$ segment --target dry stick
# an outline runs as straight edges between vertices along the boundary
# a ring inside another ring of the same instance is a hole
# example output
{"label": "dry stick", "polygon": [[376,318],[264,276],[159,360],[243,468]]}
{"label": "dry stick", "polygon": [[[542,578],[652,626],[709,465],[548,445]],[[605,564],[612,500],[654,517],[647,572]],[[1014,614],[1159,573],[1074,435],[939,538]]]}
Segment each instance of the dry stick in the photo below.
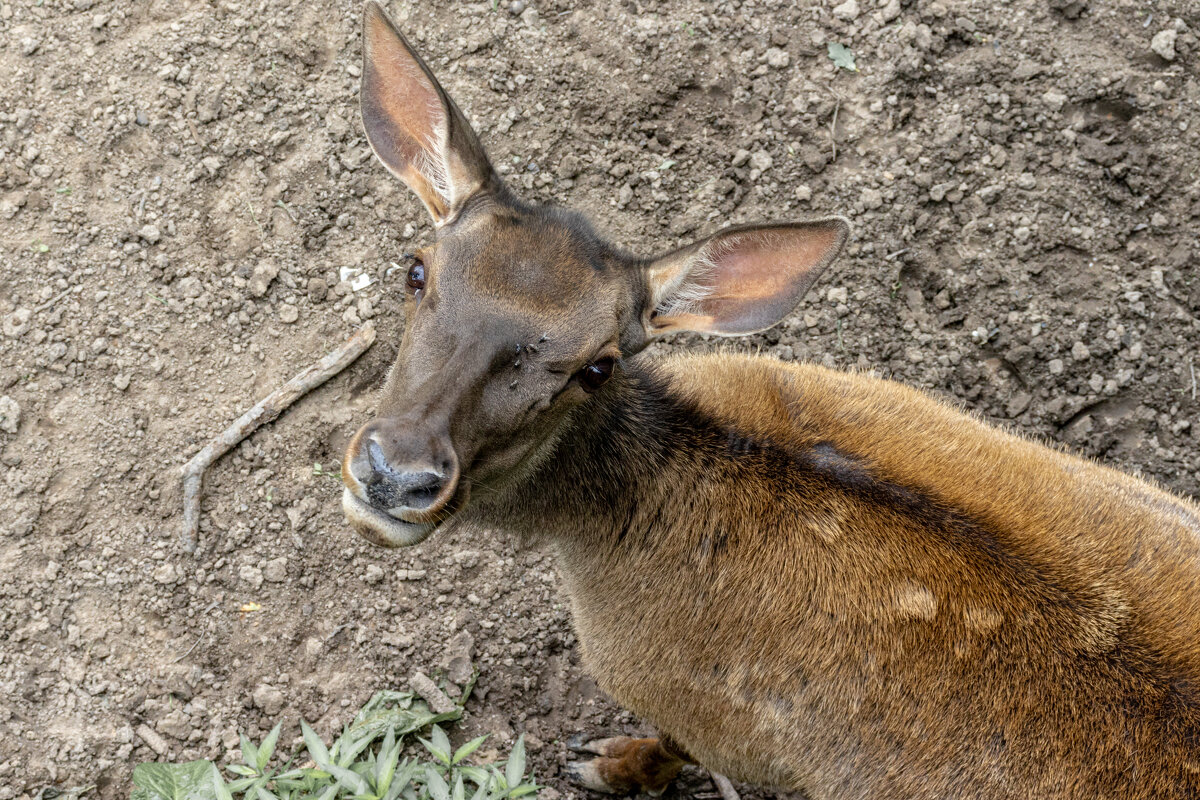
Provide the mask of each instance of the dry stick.
{"label": "dry stick", "polygon": [[710,775],[723,800],[740,800],[740,796],[728,778],[722,774],[715,772],[710,772]]}
{"label": "dry stick", "polygon": [[831,162],[836,161],[837,156],[836,137],[836,124],[842,98],[836,91],[829,87],[830,92],[835,96],[836,101],[830,125],[831,149],[832,147]]}
{"label": "dry stick", "polygon": [[183,485],[184,517],[181,544],[187,552],[194,553],[197,545],[203,472],[213,463],[262,425],[273,420],[298,399],[340,372],[356,360],[375,341],[375,327],[369,323],[360,328],[341,346],[273,392],[240,417],[226,430],[214,438],[182,468]]}

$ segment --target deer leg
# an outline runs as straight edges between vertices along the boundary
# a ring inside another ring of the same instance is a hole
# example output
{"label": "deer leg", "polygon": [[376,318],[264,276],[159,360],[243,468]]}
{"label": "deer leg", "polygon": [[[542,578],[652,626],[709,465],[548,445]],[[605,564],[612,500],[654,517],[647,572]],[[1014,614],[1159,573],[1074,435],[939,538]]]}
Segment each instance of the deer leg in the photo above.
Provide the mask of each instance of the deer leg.
{"label": "deer leg", "polygon": [[568,747],[575,752],[595,754],[597,758],[569,763],[565,769],[566,775],[575,782],[591,790],[619,794],[631,794],[642,790],[654,796],[660,794],[678,774],[685,763],[691,763],[692,759],[668,737],[649,738],[615,737],[586,741],[579,735],[568,741]]}

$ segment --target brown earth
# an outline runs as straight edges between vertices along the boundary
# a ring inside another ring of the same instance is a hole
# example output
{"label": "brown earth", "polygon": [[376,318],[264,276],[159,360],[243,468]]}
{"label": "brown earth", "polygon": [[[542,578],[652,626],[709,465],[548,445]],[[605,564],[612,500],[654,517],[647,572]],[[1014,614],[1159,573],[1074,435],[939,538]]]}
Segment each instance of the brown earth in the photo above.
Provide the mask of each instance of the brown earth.
{"label": "brown earth", "polygon": [[[469,648],[482,676],[463,734],[491,730],[502,749],[523,731],[549,796],[578,795],[558,774],[569,732],[642,729],[582,676],[552,560],[487,530],[435,538],[410,551],[372,549],[342,523],[335,470],[348,435],[367,417],[401,333],[401,279],[388,266],[432,233],[420,205],[371,158],[356,116],[360,7],[356,1],[0,0],[0,648],[0,800],[96,781],[101,798],[124,797],[137,760],[222,758],[239,728],[258,736],[282,716],[292,737],[301,715],[331,732],[376,688],[399,686],[415,668],[434,671]],[[669,2],[534,0],[523,13],[511,3],[390,3],[390,9],[479,128],[499,167],[526,197],[583,208],[616,242],[646,251],[665,249],[726,224],[845,213],[857,232],[838,266],[780,328],[724,346],[877,371],[950,398],[994,420],[1154,478],[1183,494],[1200,494],[1200,427],[1195,364],[1200,338],[1200,40],[1200,7],[1189,0],[920,0]],[[322,355],[367,318],[377,323],[381,339],[363,359],[221,460],[207,482],[201,550],[195,557],[180,551],[178,466],[245,408]],[[860,72],[836,68],[826,48],[848,44]],[[154,729],[170,752],[154,753],[136,729]],[[355,292],[344,269],[360,269],[374,282]],[[697,776],[684,793],[712,792]],[[712,347],[693,338],[671,346]]]}

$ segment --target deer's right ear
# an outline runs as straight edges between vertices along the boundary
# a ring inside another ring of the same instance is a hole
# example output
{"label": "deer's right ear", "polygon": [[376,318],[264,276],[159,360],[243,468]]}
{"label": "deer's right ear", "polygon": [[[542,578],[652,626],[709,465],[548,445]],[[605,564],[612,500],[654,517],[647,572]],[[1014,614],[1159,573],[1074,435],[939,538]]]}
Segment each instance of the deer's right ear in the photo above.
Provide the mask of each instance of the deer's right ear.
{"label": "deer's right ear", "polygon": [[362,117],[368,141],[379,160],[418,195],[439,227],[453,220],[467,199],[478,192],[493,189],[498,181],[483,148],[464,116],[376,2],[366,2],[364,14],[364,62],[360,101]]}

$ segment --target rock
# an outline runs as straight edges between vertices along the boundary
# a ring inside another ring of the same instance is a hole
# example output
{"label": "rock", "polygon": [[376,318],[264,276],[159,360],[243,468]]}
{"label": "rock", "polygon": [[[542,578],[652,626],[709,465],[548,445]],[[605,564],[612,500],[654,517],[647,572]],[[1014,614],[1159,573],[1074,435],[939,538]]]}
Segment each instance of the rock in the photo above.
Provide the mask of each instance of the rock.
{"label": "rock", "polygon": [[874,210],[880,208],[883,203],[882,193],[876,189],[870,188],[864,188],[860,195],[860,201],[866,209]]}
{"label": "rock", "polygon": [[1152,38],[1150,46],[1155,53],[1167,61],[1174,61],[1176,57],[1176,48],[1177,32],[1172,28],[1161,30]]}
{"label": "rock", "polygon": [[5,395],[0,398],[0,431],[15,435],[18,431],[21,418],[21,409],[19,404],[12,397]]}
{"label": "rock", "polygon": [[280,557],[270,560],[265,564],[262,573],[263,579],[269,582],[276,583],[284,582],[287,578],[287,570],[288,560],[284,555]]}
{"label": "rock", "polygon": [[272,260],[268,260],[259,263],[254,269],[248,284],[248,290],[251,297],[258,298],[265,295],[271,283],[279,273],[279,265]]}
{"label": "rock", "polygon": [[465,685],[471,679],[473,672],[472,659],[474,643],[473,636],[465,629],[459,631],[448,643],[440,664],[445,671],[447,678],[459,686]]}
{"label": "rock", "polygon": [[177,575],[174,563],[164,563],[154,570],[153,575],[153,579],[158,583],[164,585],[171,585],[177,582]]}
{"label": "rock", "polygon": [[457,707],[455,703],[441,691],[431,679],[423,673],[418,671],[413,673],[409,680],[409,686],[421,697],[426,701],[433,712],[439,714],[454,711]]}
{"label": "rock", "polygon": [[1071,354],[1072,358],[1076,361],[1083,361],[1090,358],[1090,349],[1081,341],[1076,341],[1072,347]]}
{"label": "rock", "polygon": [[11,338],[17,338],[21,336],[29,330],[32,311],[27,308],[17,308],[15,311],[5,317],[0,327],[5,335]]}
{"label": "rock", "polygon": [[25,56],[31,56],[37,52],[41,46],[41,41],[31,37],[26,37],[21,40],[20,45],[21,52]]}
{"label": "rock", "polygon": [[195,298],[200,296],[203,292],[203,284],[199,279],[193,276],[188,276],[181,279],[176,286],[176,289],[181,296],[188,298]]}
{"label": "rock", "polygon": [[514,0],[509,5],[509,12],[514,16],[519,16],[526,10],[526,3],[522,0]]}
{"label": "rock", "polygon": [[113,386],[120,391],[124,391],[129,387],[131,379],[129,375],[125,374],[119,374],[113,377]]}
{"label": "rock", "polygon": [[286,324],[294,323],[298,320],[299,314],[297,306],[285,303],[281,305],[279,312],[279,317],[280,321]]}
{"label": "rock", "polygon": [[812,191],[809,186],[802,184],[796,187],[793,194],[796,200],[800,202],[809,202],[812,197]]}
{"label": "rock", "polygon": [[857,0],[846,0],[845,2],[833,8],[832,13],[835,17],[844,21],[852,21],[858,18],[860,10]]}
{"label": "rock", "polygon": [[1042,100],[1052,111],[1060,111],[1067,101],[1067,96],[1060,92],[1053,90],[1048,90],[1042,96]]}
{"label": "rock", "polygon": [[263,573],[261,569],[255,566],[247,564],[242,566],[239,570],[238,576],[241,581],[248,584],[254,589],[259,589],[263,582]]}
{"label": "rock", "polygon": [[454,553],[453,560],[462,568],[467,569],[471,569],[479,565],[480,555],[477,550],[467,549],[463,549]]}
{"label": "rock", "polygon": [[155,731],[144,723],[137,726],[135,732],[150,749],[160,756],[166,756],[169,751],[169,747],[166,741]]}
{"label": "rock", "polygon": [[790,56],[784,49],[773,47],[766,50],[766,61],[769,66],[778,69],[786,68],[790,62]]}
{"label": "rock", "polygon": [[884,23],[890,23],[901,15],[901,9],[900,0],[889,0],[885,6],[880,11],[881,18]]}
{"label": "rock", "polygon": [[138,232],[139,237],[150,244],[155,244],[159,242],[161,238],[161,233],[158,227],[151,224],[146,224]]}
{"label": "rock", "polygon": [[285,512],[294,531],[298,531],[304,528],[320,508],[320,503],[313,497],[306,496],[294,505],[288,508]]}
{"label": "rock", "polygon": [[363,576],[363,581],[371,586],[379,583],[384,579],[384,572],[382,568],[376,564],[369,564],[366,569]]}
{"label": "rock", "polygon": [[1048,371],[1053,375],[1061,375],[1064,371],[1064,363],[1062,359],[1052,359],[1047,363]]}
{"label": "rock", "polygon": [[731,162],[731,166],[735,168],[743,166],[749,160],[751,153],[745,149],[738,149],[736,152]]}
{"label": "rock", "polygon": [[281,691],[267,684],[261,684],[254,689],[252,696],[254,705],[262,711],[266,716],[271,717],[277,716],[282,710],[285,700]]}
{"label": "rock", "polygon": [[839,304],[838,303],[844,304],[848,302],[848,290],[844,287],[831,287],[827,293],[827,300],[831,303]]}
{"label": "rock", "polygon": [[1015,418],[1024,412],[1030,405],[1032,398],[1030,394],[1025,392],[1018,392],[1012,396],[1006,406],[1006,412],[1009,418]]}
{"label": "rock", "polygon": [[328,295],[328,287],[325,281],[320,278],[313,278],[308,281],[307,288],[309,300],[315,303],[323,302]]}
{"label": "rock", "polygon": [[758,150],[751,155],[749,159],[749,164],[752,170],[757,170],[760,174],[771,168],[773,164],[773,158],[766,150]]}

